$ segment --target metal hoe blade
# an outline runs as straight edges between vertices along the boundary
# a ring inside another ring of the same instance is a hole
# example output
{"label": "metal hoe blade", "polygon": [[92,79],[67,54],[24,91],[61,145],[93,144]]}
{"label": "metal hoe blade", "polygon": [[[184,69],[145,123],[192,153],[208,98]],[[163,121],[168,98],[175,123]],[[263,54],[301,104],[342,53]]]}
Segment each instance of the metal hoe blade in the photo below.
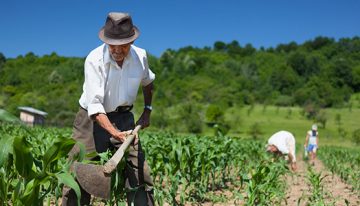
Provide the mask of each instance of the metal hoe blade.
{"label": "metal hoe blade", "polygon": [[[87,192],[97,197],[105,199],[110,199],[111,183],[111,174],[116,168],[118,164],[121,160],[126,150],[129,146],[131,142],[133,142],[135,135],[131,133],[126,139],[108,162],[106,162],[104,166],[100,165],[85,164],[77,162],[74,163],[74,167],[77,179],[81,187]],[[137,125],[132,133],[137,133],[141,129],[141,125]]]}
{"label": "metal hoe blade", "polygon": [[74,167],[77,179],[82,188],[87,192],[97,197],[99,197],[105,199],[110,199],[111,181],[111,175],[106,175],[103,171],[103,166],[100,165],[84,164],[76,162],[75,164],[74,162]]}

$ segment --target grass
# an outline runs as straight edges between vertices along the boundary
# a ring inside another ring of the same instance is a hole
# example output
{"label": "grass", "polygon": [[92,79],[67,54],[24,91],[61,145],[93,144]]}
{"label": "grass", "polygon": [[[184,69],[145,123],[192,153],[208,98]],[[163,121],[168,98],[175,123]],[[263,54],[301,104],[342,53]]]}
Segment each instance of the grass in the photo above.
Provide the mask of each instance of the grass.
{"label": "grass", "polygon": [[[261,138],[266,140],[274,133],[281,130],[286,130],[293,133],[298,143],[302,144],[305,140],[306,133],[314,122],[301,115],[302,108],[298,107],[282,107],[258,105],[253,106],[247,106],[239,108],[231,108],[226,111],[225,117],[227,121],[232,122],[232,126],[229,134],[233,136],[238,136],[248,138],[252,138],[249,133],[250,127],[257,122],[262,133]],[[325,109],[327,118],[326,127],[324,128],[319,127],[319,137],[320,145],[339,145],[348,147],[352,147],[354,146],[351,140],[353,131],[360,128],[356,120],[360,115],[360,107],[353,105],[351,109],[347,108],[335,108]],[[338,131],[339,125],[337,124],[336,117],[339,113],[341,117],[340,125],[346,133],[346,136],[340,136]]]}

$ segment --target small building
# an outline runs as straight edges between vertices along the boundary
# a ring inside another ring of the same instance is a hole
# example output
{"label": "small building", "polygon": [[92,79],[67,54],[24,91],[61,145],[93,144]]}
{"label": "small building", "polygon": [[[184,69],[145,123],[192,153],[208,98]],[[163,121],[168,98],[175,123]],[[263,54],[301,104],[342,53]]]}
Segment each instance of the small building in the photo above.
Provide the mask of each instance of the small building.
{"label": "small building", "polygon": [[18,108],[20,111],[20,120],[29,126],[40,125],[44,125],[45,123],[45,118],[47,114],[46,112],[30,107],[18,107]]}

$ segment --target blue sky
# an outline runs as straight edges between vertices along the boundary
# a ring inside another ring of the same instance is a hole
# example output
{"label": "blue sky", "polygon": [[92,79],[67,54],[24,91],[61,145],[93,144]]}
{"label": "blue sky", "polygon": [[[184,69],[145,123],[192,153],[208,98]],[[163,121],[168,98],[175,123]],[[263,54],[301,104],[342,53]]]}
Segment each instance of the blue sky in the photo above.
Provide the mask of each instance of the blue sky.
{"label": "blue sky", "polygon": [[63,56],[85,57],[90,51],[101,43],[97,36],[99,29],[103,26],[107,13],[111,11],[122,11],[129,12],[133,17],[134,24],[138,26],[141,32],[139,39],[134,43],[138,46],[144,48],[154,55],[159,56],[168,48],[176,49],[190,45],[196,47],[212,46],[215,41],[230,42],[235,39],[242,45],[250,43],[257,48],[261,46],[268,47],[292,41],[300,43],[320,35],[338,39],[344,37],[360,36],[360,1],[355,0],[216,0],[115,0],[5,0],[0,3],[0,52],[11,58],[31,52],[41,56],[53,52]]}

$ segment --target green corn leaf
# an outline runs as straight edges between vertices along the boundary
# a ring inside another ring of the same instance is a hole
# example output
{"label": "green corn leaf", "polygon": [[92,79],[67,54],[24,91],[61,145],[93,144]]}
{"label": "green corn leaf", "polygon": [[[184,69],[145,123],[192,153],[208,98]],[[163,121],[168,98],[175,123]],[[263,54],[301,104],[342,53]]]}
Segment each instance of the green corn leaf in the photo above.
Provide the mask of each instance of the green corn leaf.
{"label": "green corn leaf", "polygon": [[80,203],[81,193],[80,188],[78,184],[75,180],[74,178],[70,173],[66,172],[64,173],[62,173],[56,174],[56,178],[57,177],[60,184],[62,183],[63,184],[73,189],[75,192],[77,196],[78,201],[78,205],[80,205]]}
{"label": "green corn leaf", "polygon": [[14,139],[13,146],[14,156],[15,162],[15,166],[20,175],[27,179],[29,179],[34,175],[34,171],[32,170],[33,162],[33,158],[31,152],[31,148],[29,144],[24,137],[17,137]]}
{"label": "green corn leaf", "polygon": [[39,182],[35,179],[32,179],[31,181],[26,184],[24,193],[23,193],[21,198],[21,202],[26,205],[37,205],[38,201],[39,192],[40,188]]}
{"label": "green corn leaf", "polygon": [[6,111],[2,109],[0,109],[0,121],[6,122],[10,122],[21,123],[21,122],[17,117]]}
{"label": "green corn leaf", "polygon": [[44,166],[43,171],[45,171],[49,164],[61,158],[66,157],[69,152],[72,148],[74,146],[75,142],[73,139],[64,139],[61,141],[55,142],[46,152],[43,158],[43,164]]}
{"label": "green corn leaf", "polygon": [[12,154],[13,152],[13,145],[14,137],[7,134],[2,134],[2,138],[0,140],[0,146],[1,144],[0,151],[0,167],[4,167],[2,166],[7,162],[9,154]]}
{"label": "green corn leaf", "polygon": [[80,142],[77,142],[77,144],[79,147],[80,151],[78,157],[78,161],[81,162],[84,160],[86,153],[86,149],[84,144]]}
{"label": "green corn leaf", "polygon": [[1,168],[0,171],[0,205],[6,198],[7,194],[7,190],[5,180],[5,172],[3,168]]}
{"label": "green corn leaf", "polygon": [[14,203],[16,203],[19,199],[19,197],[24,188],[23,189],[23,185],[21,181],[18,181],[18,182],[14,188],[13,192],[11,196],[13,204]]}

